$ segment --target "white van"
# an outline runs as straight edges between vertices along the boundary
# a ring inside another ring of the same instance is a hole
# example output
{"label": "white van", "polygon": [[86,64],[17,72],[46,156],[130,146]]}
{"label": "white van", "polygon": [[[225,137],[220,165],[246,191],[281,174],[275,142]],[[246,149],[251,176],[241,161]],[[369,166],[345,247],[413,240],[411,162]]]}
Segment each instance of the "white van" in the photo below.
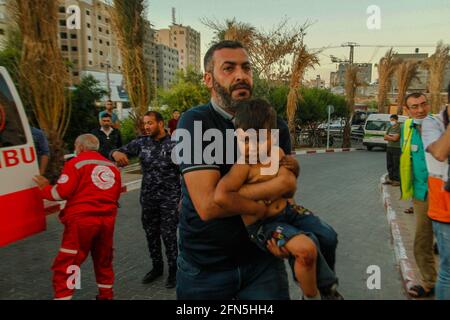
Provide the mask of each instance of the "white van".
{"label": "white van", "polygon": [[4,67],[0,67],[0,247],[47,229],[42,198],[38,189],[32,178],[39,173],[37,158],[30,127],[21,101],[14,85],[8,73]]}
{"label": "white van", "polygon": [[[364,129],[363,145],[370,151],[375,147],[380,147],[385,149],[387,146],[387,141],[383,140],[387,130],[390,125],[390,118],[391,114],[370,114],[367,119]],[[408,118],[405,116],[399,116],[399,122],[404,123]]]}

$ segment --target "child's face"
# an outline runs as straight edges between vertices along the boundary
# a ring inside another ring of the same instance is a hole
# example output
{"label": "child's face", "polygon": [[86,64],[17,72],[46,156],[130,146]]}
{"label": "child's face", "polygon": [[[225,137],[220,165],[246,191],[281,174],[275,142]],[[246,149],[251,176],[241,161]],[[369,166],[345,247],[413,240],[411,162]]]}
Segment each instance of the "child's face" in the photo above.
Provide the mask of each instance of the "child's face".
{"label": "child's face", "polygon": [[260,155],[265,155],[269,156],[270,154],[272,141],[271,140],[271,134],[270,130],[267,130],[267,136],[261,132],[257,132],[257,137],[252,139],[246,136],[242,130],[238,130],[238,140],[239,148],[241,153],[245,152],[246,163],[251,164],[256,164],[254,163],[250,163],[250,160],[255,159],[260,163]]}

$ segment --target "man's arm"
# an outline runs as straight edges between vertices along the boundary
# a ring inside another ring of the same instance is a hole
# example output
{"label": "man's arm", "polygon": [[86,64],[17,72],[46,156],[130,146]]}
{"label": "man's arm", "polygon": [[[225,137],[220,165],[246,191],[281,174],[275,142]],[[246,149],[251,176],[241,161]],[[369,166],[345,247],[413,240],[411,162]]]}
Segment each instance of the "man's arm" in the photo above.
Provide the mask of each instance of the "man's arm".
{"label": "man's arm", "polygon": [[[234,216],[238,215],[242,213],[242,207],[249,205],[248,200],[241,197],[240,202],[241,208],[237,211],[229,211],[222,208],[216,203],[214,198],[216,189],[221,177],[219,170],[206,170],[199,170],[187,172],[183,176],[190,196],[196,210],[202,220],[205,221]],[[249,210],[247,206],[245,210]]]}
{"label": "man's arm", "polygon": [[139,143],[139,139],[135,139],[130,142],[126,145],[121,147],[118,149],[111,151],[110,156],[111,159],[115,161],[121,167],[127,166],[129,163],[129,157],[134,157],[138,156],[141,149],[141,147]]}
{"label": "man's arm", "polygon": [[47,155],[42,155],[40,158],[39,167],[40,175],[44,176],[49,162],[49,156]]}
{"label": "man's arm", "polygon": [[426,151],[430,153],[436,160],[443,162],[447,160],[450,154],[450,125],[442,134],[442,129],[441,129],[437,120],[426,118],[423,124],[422,131],[422,137]]}
{"label": "man's arm", "polygon": [[239,190],[239,194],[247,198],[255,200],[260,200],[273,201],[282,198],[289,198],[293,197],[296,191],[297,184],[297,180],[294,174],[289,170],[283,167],[280,167],[277,177],[268,181],[255,184],[249,184],[245,185]]}
{"label": "man's arm", "polygon": [[229,212],[237,212],[243,215],[248,215],[257,216],[262,219],[266,210],[266,206],[257,202],[244,197],[239,194],[239,190],[244,184],[248,177],[250,166],[245,164],[235,164],[227,174],[219,182],[216,188],[214,196],[214,202],[220,206],[223,209]]}

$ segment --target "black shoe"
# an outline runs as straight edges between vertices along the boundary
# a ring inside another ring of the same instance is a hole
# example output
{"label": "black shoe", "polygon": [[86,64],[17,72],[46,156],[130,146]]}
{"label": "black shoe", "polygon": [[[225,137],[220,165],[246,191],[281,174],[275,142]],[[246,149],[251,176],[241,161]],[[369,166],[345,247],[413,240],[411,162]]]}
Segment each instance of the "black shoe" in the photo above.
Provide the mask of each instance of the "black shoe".
{"label": "black shoe", "polygon": [[327,288],[320,290],[322,300],[344,300],[344,298],[337,290],[337,285],[335,284]]}
{"label": "black shoe", "polygon": [[143,284],[148,284],[154,281],[163,275],[163,268],[156,268],[154,267],[151,271],[146,274],[142,281]]}
{"label": "black shoe", "polygon": [[176,287],[176,269],[172,269],[170,270],[169,271],[169,275],[166,282],[165,286],[167,289],[171,289]]}

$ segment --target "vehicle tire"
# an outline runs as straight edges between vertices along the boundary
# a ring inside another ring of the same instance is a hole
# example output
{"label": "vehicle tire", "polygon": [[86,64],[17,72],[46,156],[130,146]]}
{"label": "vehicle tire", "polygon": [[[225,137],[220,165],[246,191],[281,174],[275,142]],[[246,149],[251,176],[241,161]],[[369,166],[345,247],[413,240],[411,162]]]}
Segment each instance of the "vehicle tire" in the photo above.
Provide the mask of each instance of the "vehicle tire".
{"label": "vehicle tire", "polygon": [[373,147],[374,146],[367,146],[367,150],[370,151],[372,151]]}

